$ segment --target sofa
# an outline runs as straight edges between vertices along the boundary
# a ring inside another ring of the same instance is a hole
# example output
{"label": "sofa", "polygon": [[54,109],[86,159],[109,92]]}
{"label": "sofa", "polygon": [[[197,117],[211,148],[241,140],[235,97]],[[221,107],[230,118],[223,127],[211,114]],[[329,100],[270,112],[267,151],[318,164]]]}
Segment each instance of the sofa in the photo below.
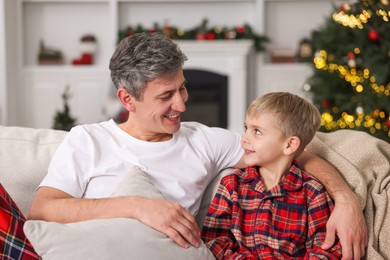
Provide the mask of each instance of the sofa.
{"label": "sofa", "polygon": [[[203,244],[198,248],[182,249],[165,236],[153,230],[143,227],[138,221],[125,219],[99,220],[67,224],[63,224],[29,220],[24,224],[24,231],[37,253],[44,259],[174,259],[214,259],[210,253]],[[362,132],[351,130],[340,130],[332,133],[317,133],[307,149],[332,163],[338,169],[357,195],[364,213],[369,231],[369,242],[366,255],[366,259],[390,259],[390,250],[387,245],[390,238],[390,209],[389,205],[390,185],[390,144]],[[45,175],[52,155],[68,132],[48,129],[37,129],[22,127],[0,126],[0,163],[1,169],[0,182],[19,208],[23,215],[27,215],[37,187]],[[220,179],[232,170],[227,169],[220,174],[207,189],[203,198],[200,211],[196,218],[200,226]],[[132,180],[139,179],[139,187],[133,187],[136,192],[145,192],[159,196],[158,191],[154,191],[152,187],[144,183],[146,177],[134,170],[138,177],[130,176]],[[123,189],[119,190],[117,196],[127,195],[128,184],[124,184]],[[140,229],[137,236],[131,239],[133,229]],[[137,241],[131,243],[122,241]]]}

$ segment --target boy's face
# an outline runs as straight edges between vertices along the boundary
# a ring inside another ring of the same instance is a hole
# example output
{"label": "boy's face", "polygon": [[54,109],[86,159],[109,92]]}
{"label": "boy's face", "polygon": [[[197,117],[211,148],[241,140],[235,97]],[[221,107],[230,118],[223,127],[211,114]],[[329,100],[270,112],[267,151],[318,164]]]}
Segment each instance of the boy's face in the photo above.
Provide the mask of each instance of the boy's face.
{"label": "boy's face", "polygon": [[271,113],[266,113],[259,116],[247,116],[245,122],[245,131],[241,140],[241,144],[244,150],[244,160],[246,165],[255,166],[267,166],[276,165],[280,159],[285,157],[284,150],[287,145],[287,139],[283,137],[281,132]]}

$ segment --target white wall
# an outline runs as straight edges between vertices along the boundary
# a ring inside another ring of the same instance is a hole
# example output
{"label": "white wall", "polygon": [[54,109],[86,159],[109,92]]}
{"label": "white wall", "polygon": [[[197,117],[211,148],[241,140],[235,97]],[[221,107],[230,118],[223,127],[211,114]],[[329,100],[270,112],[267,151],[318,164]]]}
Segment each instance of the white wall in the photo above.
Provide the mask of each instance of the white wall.
{"label": "white wall", "polygon": [[17,1],[13,0],[1,0],[0,7],[0,57],[2,57],[0,60],[0,124],[5,125],[15,125],[17,121],[17,109],[15,109],[17,105],[17,81],[18,77],[17,62],[18,57],[16,43],[17,28],[16,9]]}
{"label": "white wall", "polygon": [[[0,59],[0,125],[5,124],[6,120],[6,109],[5,111],[6,103],[6,76],[7,78],[6,71],[6,63],[4,58]],[[4,1],[0,1],[0,18],[1,16],[0,23],[0,57],[5,57],[5,8],[4,4],[5,5]]]}

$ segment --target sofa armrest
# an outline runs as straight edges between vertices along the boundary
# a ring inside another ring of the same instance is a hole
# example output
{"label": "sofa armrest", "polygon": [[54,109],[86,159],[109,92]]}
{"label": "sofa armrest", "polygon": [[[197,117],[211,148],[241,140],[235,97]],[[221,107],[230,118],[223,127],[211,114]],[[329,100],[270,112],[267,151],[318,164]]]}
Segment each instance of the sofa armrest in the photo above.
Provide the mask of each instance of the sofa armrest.
{"label": "sofa armrest", "polygon": [[0,182],[8,192],[25,216],[27,215],[38,186],[46,174],[49,163],[53,154],[67,133],[64,131],[48,129],[36,129],[24,127],[16,127],[0,126],[0,163],[1,167]]}

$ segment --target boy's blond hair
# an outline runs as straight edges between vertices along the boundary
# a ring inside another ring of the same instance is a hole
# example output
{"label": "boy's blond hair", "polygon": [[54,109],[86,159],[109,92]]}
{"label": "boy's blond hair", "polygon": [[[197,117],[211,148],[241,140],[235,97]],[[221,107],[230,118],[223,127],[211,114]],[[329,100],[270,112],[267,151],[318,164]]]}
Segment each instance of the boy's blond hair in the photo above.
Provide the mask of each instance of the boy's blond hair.
{"label": "boy's blond hair", "polygon": [[259,97],[252,102],[247,111],[247,116],[252,117],[257,117],[265,113],[271,113],[282,133],[284,137],[296,136],[299,137],[301,143],[297,153],[298,156],[310,142],[319,128],[321,123],[321,117],[317,108],[310,102],[296,95],[286,92],[272,92]]}

